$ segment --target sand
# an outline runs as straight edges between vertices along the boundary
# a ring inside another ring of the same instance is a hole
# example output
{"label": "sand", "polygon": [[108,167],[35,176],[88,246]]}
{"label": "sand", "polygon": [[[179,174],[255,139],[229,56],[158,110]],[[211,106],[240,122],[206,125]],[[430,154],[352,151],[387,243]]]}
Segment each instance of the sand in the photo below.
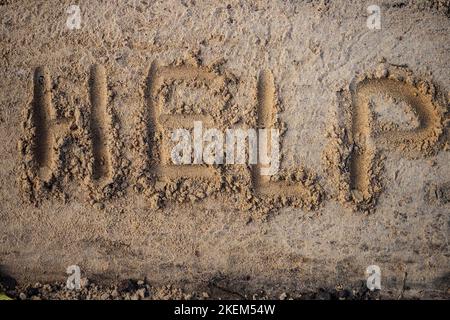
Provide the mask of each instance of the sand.
{"label": "sand", "polygon": [[[146,279],[153,285],[200,291],[211,282],[243,295],[263,290],[271,296],[350,285],[366,280],[365,269],[370,265],[379,265],[382,272],[382,291],[394,296],[426,297],[433,293],[449,297],[450,170],[449,111],[450,85],[450,3],[446,1],[381,1],[381,30],[371,29],[366,26],[368,1],[166,1],[78,1],[81,12],[80,28],[71,30],[67,25],[69,1],[0,1],[0,67],[3,76],[0,80],[0,272],[13,277],[22,284],[65,280],[67,265],[79,265],[84,276],[106,286],[124,279]],[[199,164],[179,166],[171,163],[171,131],[177,128],[192,130],[195,121],[201,121],[206,128],[272,128],[280,131],[279,149],[281,154],[280,171],[271,176],[260,175],[263,165]]]}

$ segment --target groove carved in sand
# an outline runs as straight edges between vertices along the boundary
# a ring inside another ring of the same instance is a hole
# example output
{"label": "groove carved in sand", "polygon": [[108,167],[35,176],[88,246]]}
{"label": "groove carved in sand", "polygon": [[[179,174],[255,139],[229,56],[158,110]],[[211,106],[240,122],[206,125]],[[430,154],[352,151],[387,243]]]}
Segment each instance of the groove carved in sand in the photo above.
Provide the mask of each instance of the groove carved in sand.
{"label": "groove carved in sand", "polygon": [[90,125],[92,136],[92,147],[94,160],[93,171],[93,177],[95,180],[108,179],[111,177],[111,158],[108,141],[108,132],[110,129],[111,122],[106,111],[108,97],[107,88],[107,80],[104,67],[95,64],[91,69],[90,82],[90,88],[91,114]]}
{"label": "groove carved in sand", "polygon": [[48,72],[44,67],[40,67],[35,70],[33,83],[34,89],[32,106],[35,130],[36,130],[35,149],[35,159],[42,176],[48,177],[51,170],[52,158],[53,154],[52,149],[53,139],[50,134],[49,124],[52,117],[51,114],[51,104],[50,81]]}
{"label": "groove carved in sand", "polygon": [[53,172],[56,155],[54,149],[54,145],[57,137],[68,131],[68,121],[56,119],[55,111],[52,105],[52,100],[50,78],[48,70],[44,67],[39,67],[35,69],[33,85],[32,117],[35,130],[34,148],[33,152],[40,178],[45,181],[49,180]]}

